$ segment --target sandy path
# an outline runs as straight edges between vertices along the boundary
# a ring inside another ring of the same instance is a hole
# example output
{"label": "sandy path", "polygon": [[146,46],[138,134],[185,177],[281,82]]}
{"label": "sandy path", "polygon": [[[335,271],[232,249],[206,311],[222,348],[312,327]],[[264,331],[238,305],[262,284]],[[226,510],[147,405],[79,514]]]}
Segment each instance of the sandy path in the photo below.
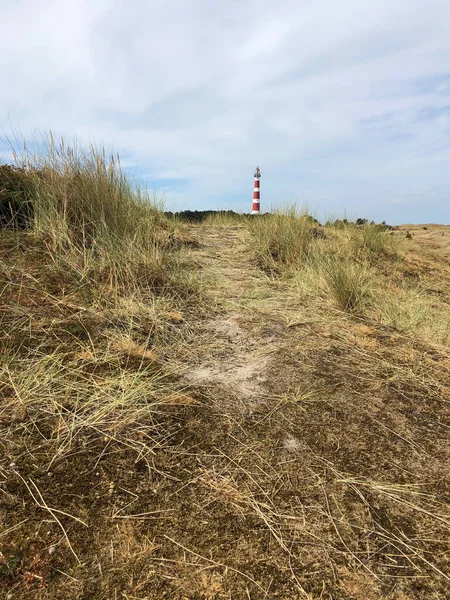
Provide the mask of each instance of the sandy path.
{"label": "sandy path", "polygon": [[219,313],[202,324],[206,338],[215,342],[202,352],[200,362],[191,369],[185,378],[192,384],[209,387],[220,387],[227,392],[228,400],[248,413],[265,395],[264,385],[266,372],[273,352],[278,348],[274,336],[262,337],[259,332],[261,316],[255,305],[255,299],[262,298],[267,294],[267,284],[259,271],[252,261],[249,246],[248,233],[244,227],[201,227],[196,230],[201,246],[195,250],[195,257],[202,265],[203,277],[217,303]]}

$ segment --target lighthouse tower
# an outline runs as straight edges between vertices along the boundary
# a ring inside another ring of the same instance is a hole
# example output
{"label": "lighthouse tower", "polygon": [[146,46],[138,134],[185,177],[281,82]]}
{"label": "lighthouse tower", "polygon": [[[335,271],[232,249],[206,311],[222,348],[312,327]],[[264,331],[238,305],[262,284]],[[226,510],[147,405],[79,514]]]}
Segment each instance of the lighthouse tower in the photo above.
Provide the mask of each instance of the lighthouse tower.
{"label": "lighthouse tower", "polygon": [[254,175],[254,191],[253,195],[252,214],[260,214],[260,179],[261,175],[259,167],[256,167]]}

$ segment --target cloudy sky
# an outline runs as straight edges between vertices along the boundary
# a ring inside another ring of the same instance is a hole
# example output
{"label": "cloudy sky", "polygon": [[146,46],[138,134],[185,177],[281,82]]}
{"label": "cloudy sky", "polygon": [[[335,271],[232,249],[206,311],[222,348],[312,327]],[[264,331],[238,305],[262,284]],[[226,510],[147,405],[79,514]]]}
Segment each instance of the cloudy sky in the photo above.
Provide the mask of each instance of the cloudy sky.
{"label": "cloudy sky", "polygon": [[37,130],[77,137],[86,143],[92,140],[120,153],[125,167],[152,190],[164,192],[169,208],[250,210],[255,166],[261,166],[262,209],[289,202],[306,203],[319,217],[332,216],[366,217],[391,222],[450,222],[450,4],[448,0],[340,0],[87,0],[0,0],[0,158],[9,159],[6,138],[16,129],[25,137]]}

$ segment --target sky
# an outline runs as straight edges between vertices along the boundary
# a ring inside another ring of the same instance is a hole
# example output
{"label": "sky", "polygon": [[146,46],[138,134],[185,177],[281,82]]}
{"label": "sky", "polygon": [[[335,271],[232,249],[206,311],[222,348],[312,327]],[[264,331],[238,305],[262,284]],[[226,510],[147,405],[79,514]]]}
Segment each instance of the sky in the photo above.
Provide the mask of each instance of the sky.
{"label": "sky", "polygon": [[307,206],[320,220],[331,217],[366,218],[392,223],[450,223],[450,9],[449,0],[340,0],[126,0],[0,0],[0,160],[8,162],[12,132],[28,138],[34,133],[52,130],[56,135],[104,145],[110,151],[119,152],[125,169],[137,180],[164,197],[168,210],[232,209],[243,212],[251,211],[254,166],[261,166],[261,210],[294,203]]}

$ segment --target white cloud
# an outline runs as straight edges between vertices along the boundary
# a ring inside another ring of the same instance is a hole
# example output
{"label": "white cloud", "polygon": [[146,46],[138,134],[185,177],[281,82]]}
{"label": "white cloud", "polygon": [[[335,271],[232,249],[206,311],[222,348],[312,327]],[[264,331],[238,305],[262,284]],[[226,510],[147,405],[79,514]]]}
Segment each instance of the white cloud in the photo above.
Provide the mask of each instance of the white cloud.
{"label": "white cloud", "polygon": [[393,204],[391,198],[407,198],[418,188],[434,193],[433,220],[448,220],[450,134],[450,18],[447,0],[396,0],[377,0],[370,4],[349,0],[337,4],[329,0],[309,0],[300,4],[295,0],[230,0],[226,3],[143,0],[18,0],[2,5],[0,23],[0,56],[8,58],[0,63],[0,129],[10,134],[10,122],[25,135],[36,128],[98,141],[124,153],[126,163],[152,175],[148,183],[167,189],[169,202],[193,208],[242,206],[251,202],[253,167],[259,163],[262,170],[262,200],[268,205],[287,198],[305,198],[319,212],[355,212],[388,220],[406,218],[402,204]]}

